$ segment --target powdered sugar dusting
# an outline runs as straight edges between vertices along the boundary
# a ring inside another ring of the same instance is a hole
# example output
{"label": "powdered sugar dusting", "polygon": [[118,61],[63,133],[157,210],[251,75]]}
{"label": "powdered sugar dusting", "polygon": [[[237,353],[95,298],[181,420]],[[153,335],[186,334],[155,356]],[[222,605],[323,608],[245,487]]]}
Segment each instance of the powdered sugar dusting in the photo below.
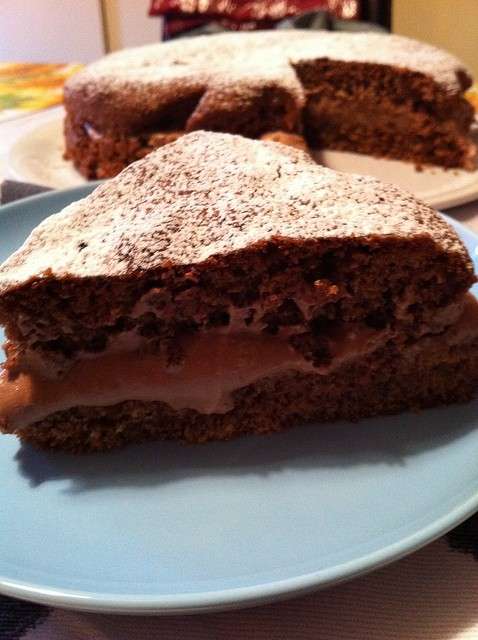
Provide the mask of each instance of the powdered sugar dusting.
{"label": "powdered sugar dusting", "polygon": [[106,56],[69,80],[66,92],[89,86],[92,94],[103,89],[111,93],[127,91],[141,94],[147,102],[152,87],[166,91],[173,87],[177,90],[186,83],[214,93],[216,86],[240,88],[245,91],[252,91],[255,85],[269,81],[291,93],[299,100],[303,100],[303,90],[291,65],[298,62],[323,58],[384,64],[419,72],[433,77],[436,82],[452,93],[462,91],[456,73],[470,73],[456,57],[438,48],[402,36],[374,33],[313,32],[302,30],[229,33],[185,39],[125,50]]}
{"label": "powdered sugar dusting", "polygon": [[120,175],[97,188],[91,195],[47,219],[32,233],[23,246],[0,267],[0,293],[5,293],[31,280],[45,277],[76,278],[120,276],[173,264],[197,264],[216,256],[242,250],[262,241],[277,241],[278,237],[296,242],[333,238],[341,242],[351,238],[379,239],[388,236],[408,239],[428,237],[436,243],[438,250],[454,252],[463,260],[468,259],[464,248],[455,233],[431,208],[394,186],[381,183],[374,178],[334,172],[316,164],[306,153],[277,143],[256,141],[237,136],[199,131],[185,136],[126,168]]}

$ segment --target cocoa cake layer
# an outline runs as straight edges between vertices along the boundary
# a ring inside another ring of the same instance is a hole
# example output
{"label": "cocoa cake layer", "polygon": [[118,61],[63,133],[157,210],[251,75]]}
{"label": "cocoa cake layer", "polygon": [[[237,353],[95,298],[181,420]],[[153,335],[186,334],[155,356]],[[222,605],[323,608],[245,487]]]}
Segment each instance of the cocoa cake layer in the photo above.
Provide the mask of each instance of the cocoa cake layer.
{"label": "cocoa cake layer", "polygon": [[0,379],[0,420],[3,430],[31,438],[33,428],[44,441],[78,450],[92,446],[82,440],[90,427],[98,448],[115,444],[104,424],[116,420],[130,439],[147,434],[200,440],[250,431],[275,430],[301,420],[357,417],[467,397],[475,379],[459,393],[456,382],[476,359],[478,303],[466,292],[475,280],[472,264],[458,236],[435,211],[397,188],[368,177],[341,174],[316,165],[307,153],[284,145],[225,134],[197,132],[182,137],[145,157],[83,199],[45,220],[0,268],[0,321],[6,326],[7,358]]}
{"label": "cocoa cake layer", "polygon": [[71,79],[65,87],[65,127],[66,153],[86,177],[110,177],[130,163],[179,135],[198,129],[229,132],[259,138],[272,130],[304,135],[311,148],[328,147],[451,167],[476,168],[476,149],[469,135],[474,111],[462,94],[471,84],[470,74],[460,61],[444,51],[403,37],[372,33],[360,34],[300,31],[288,32],[262,32],[206,36],[123,51],[105,57]]}

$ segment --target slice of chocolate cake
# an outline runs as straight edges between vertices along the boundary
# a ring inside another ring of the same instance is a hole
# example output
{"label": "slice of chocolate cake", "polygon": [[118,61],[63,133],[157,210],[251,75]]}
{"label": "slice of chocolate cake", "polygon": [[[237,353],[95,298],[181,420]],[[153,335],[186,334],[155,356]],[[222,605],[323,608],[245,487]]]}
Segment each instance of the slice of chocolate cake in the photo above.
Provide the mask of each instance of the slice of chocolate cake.
{"label": "slice of chocolate cake", "polygon": [[426,164],[475,170],[477,150],[469,134],[474,112],[463,93],[471,84],[471,74],[458,59],[445,51],[407,38],[388,34],[290,30],[247,33],[229,33],[184,39],[116,52],[94,63],[68,81],[65,87],[65,135],[67,155],[84,176],[103,178],[115,175],[129,163],[188,132],[199,129],[239,134],[254,138],[274,138],[293,146],[339,149]]}
{"label": "slice of chocolate cake", "polygon": [[278,430],[304,421],[350,419],[471,398],[478,380],[478,303],[467,291],[475,279],[470,259],[456,234],[435,211],[397,188],[368,177],[340,174],[316,165],[305,152],[272,142],[260,142],[233,135],[195,132],[150,154],[83,199],[44,221],[0,269],[0,319],[7,329],[6,360],[0,384],[0,422],[2,430],[42,446],[78,451],[105,449],[150,438],[180,439],[195,442]]}

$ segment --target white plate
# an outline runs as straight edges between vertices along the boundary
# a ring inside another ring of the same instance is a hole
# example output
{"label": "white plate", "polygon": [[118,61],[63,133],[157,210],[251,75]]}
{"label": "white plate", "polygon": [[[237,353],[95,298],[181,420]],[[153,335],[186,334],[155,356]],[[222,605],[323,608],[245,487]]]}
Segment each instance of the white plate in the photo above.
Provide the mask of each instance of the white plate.
{"label": "white plate", "polygon": [[86,184],[87,180],[76,170],[71,162],[64,159],[63,115],[57,115],[51,119],[28,129],[22,132],[13,143],[7,156],[7,168],[9,177],[18,180],[40,184],[55,189],[63,189]]}
{"label": "white plate", "polygon": [[[314,154],[320,163],[335,170],[372,175],[386,182],[392,182],[410,191],[416,196],[436,208],[445,209],[478,199],[478,170],[471,172],[459,170],[445,170],[438,168],[430,168],[418,172],[411,163],[375,158],[358,154],[328,150]],[[11,176],[17,179],[41,184],[58,189],[81,185],[86,182],[69,161],[63,159],[63,127],[61,115],[19,136],[12,146],[7,159],[8,168]]]}

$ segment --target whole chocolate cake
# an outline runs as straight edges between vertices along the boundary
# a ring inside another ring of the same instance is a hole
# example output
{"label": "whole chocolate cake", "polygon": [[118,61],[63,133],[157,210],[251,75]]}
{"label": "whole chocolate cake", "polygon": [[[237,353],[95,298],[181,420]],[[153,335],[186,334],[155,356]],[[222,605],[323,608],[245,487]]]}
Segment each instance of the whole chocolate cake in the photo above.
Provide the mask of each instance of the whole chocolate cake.
{"label": "whole chocolate cake", "polygon": [[462,95],[471,83],[470,74],[458,59],[439,49],[404,37],[373,33],[315,32],[294,30],[286,31],[223,34],[185,39],[123,51],[106,56],[69,80],[65,88],[66,126],[66,154],[87,178],[111,177],[133,161],[188,132],[199,129],[233,133],[255,138],[267,137],[300,146],[315,148],[331,148],[448,167],[475,168],[476,149],[469,136],[474,111]]}
{"label": "whole chocolate cake", "polygon": [[0,380],[0,428],[39,445],[76,451],[104,449],[150,438],[181,439],[194,442],[275,431],[304,421],[348,419],[470,399],[478,383],[478,302],[467,290],[475,280],[471,261],[457,235],[436,212],[399,189],[368,177],[337,173],[315,164],[308,154],[283,145],[219,133],[195,132],[155,151],[62,212],[47,218],[0,268],[0,321],[5,325],[7,358]]}

